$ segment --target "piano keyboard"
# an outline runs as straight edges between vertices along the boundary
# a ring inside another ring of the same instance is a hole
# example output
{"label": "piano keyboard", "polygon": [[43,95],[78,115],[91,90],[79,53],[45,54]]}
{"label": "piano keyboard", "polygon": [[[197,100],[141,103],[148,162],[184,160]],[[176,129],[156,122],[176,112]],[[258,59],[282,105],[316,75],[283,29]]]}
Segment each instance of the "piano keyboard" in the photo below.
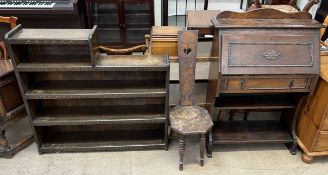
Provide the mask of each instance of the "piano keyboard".
{"label": "piano keyboard", "polygon": [[11,1],[4,0],[0,0],[0,8],[33,8],[52,8],[57,4],[52,1],[45,0],[43,1],[27,0],[29,1],[19,1],[15,0]]}

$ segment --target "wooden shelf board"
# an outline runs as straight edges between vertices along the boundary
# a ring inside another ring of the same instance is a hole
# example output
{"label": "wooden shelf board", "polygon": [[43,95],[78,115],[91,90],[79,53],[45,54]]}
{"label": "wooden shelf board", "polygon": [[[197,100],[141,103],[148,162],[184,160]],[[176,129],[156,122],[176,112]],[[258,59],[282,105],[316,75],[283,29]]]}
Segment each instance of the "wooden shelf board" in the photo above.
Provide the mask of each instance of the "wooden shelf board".
{"label": "wooden shelf board", "polygon": [[286,95],[271,95],[265,94],[267,95],[233,95],[221,96],[216,99],[215,107],[222,109],[283,109],[294,108],[297,106],[291,100],[290,96]]}
{"label": "wooden shelf board", "polygon": [[222,122],[218,122],[214,124],[213,131],[213,144],[221,144],[254,143],[286,143],[293,142],[292,137],[287,130],[282,127],[280,121],[226,121]]}
{"label": "wooden shelf board", "polygon": [[169,65],[168,61],[165,56],[159,55],[134,55],[128,56],[124,55],[101,55],[96,61],[96,67],[92,67],[90,58],[76,58],[70,59],[69,55],[65,58],[52,58],[50,59],[34,58],[27,63],[21,63],[17,65],[17,70],[23,72],[53,71],[115,71],[167,71]]}
{"label": "wooden shelf board", "polygon": [[67,152],[76,152],[99,151],[113,151],[132,150],[155,149],[164,149],[165,147],[164,132],[161,130],[123,130],[121,131],[95,132],[64,132],[52,133],[48,135],[43,144],[41,144],[40,151],[44,153]]}
{"label": "wooden shelf board", "polygon": [[98,11],[95,13],[93,12],[92,16],[95,17],[101,17],[116,16],[118,20],[119,16],[117,13],[117,11],[112,10],[108,10],[104,13]]}
{"label": "wooden shelf board", "polygon": [[34,120],[33,122],[34,126],[44,126],[67,125],[87,125],[110,124],[119,124],[142,123],[165,123],[166,119],[165,114],[165,104],[161,105],[127,105],[97,106],[52,106],[43,108]]}
{"label": "wooden shelf board", "polygon": [[33,72],[51,70],[58,70],[56,71],[63,70],[83,70],[83,69],[87,70],[92,68],[90,59],[88,62],[67,62],[51,63],[21,63],[17,65],[17,70],[20,72]]}
{"label": "wooden shelf board", "polygon": [[[100,27],[97,29],[100,33],[101,30],[101,32],[108,31],[120,31],[120,28],[116,27],[112,26],[114,27]],[[107,24],[103,23],[101,24],[96,24],[98,25],[102,25],[107,26],[112,24]],[[116,38],[121,38],[119,36]],[[114,37],[116,36],[112,36],[110,37]]]}
{"label": "wooden shelf board", "polygon": [[166,56],[158,55],[132,55],[128,57],[129,56],[123,55],[118,55],[112,56],[114,55],[109,55],[107,56],[102,56],[98,59],[96,61],[96,66],[99,67],[106,67],[119,68],[122,70],[127,69],[127,70],[135,68],[154,68],[162,70],[163,70],[167,68],[169,64],[167,58],[166,60]]}
{"label": "wooden shelf board", "polygon": [[37,81],[25,94],[26,99],[54,99],[61,98],[65,99],[74,98],[117,98],[140,97],[163,97],[166,95],[166,91],[164,85],[162,81],[153,80],[145,81],[121,81],[89,80],[83,80],[79,81],[75,80],[59,80],[55,81]]}
{"label": "wooden shelf board", "polygon": [[83,44],[88,44],[88,40],[91,33],[92,29],[78,29],[80,30],[72,29],[32,29],[24,28],[20,30],[19,30],[16,34],[11,37],[10,37],[9,41],[11,44],[20,43],[23,41],[28,40],[67,40],[78,41],[82,41]]}
{"label": "wooden shelf board", "polygon": [[132,10],[126,9],[124,10],[125,14],[132,15],[137,15],[135,14],[140,15],[141,15],[144,16],[142,15],[149,16],[150,16],[150,9],[145,9],[141,10],[135,9],[134,10],[130,9]]}

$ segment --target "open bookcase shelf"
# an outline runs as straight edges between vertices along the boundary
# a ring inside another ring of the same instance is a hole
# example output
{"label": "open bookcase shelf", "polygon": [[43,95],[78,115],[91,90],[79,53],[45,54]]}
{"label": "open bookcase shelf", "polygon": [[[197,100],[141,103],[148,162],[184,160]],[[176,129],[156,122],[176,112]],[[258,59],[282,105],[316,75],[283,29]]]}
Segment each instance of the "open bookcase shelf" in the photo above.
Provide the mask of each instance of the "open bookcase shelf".
{"label": "open bookcase shelf", "polygon": [[227,144],[248,143],[286,143],[294,141],[291,135],[279,121],[232,121],[232,122],[229,121],[225,122],[218,122],[213,129],[213,143],[218,144]]}
{"label": "open bookcase shelf", "polygon": [[164,130],[158,129],[142,129],[138,130],[134,129],[129,130],[121,130],[99,131],[68,131],[63,132],[49,131],[45,131],[45,136],[42,144],[40,150],[43,153],[70,152],[76,152],[99,151],[110,151],[133,150],[158,149],[165,149],[165,141]]}
{"label": "open bookcase shelf", "polygon": [[165,115],[165,104],[151,105],[122,105],[100,106],[51,106],[42,108],[33,121],[34,126],[41,126],[64,125],[86,125],[109,124],[132,123],[165,123],[166,120]]}
{"label": "open bookcase shelf", "polygon": [[141,81],[135,80],[137,81],[130,80],[124,81],[120,81],[92,80],[62,80],[50,81],[47,80],[34,83],[30,89],[26,91],[25,95],[27,99],[66,98],[115,98],[138,97],[165,97],[166,94],[165,83],[161,82],[157,80]]}
{"label": "open bookcase shelf", "polygon": [[237,94],[226,94],[222,95],[216,99],[215,106],[220,109],[283,109],[294,108],[297,106],[297,102],[293,98],[293,94],[241,94],[243,95]]}
{"label": "open bookcase shelf", "polygon": [[128,56],[114,55],[108,56],[99,53],[96,27],[90,30],[77,31],[71,36],[65,37],[64,33],[71,34],[71,30],[58,29],[55,31],[42,29],[40,37],[34,34],[32,39],[27,37],[29,33],[38,33],[39,29],[23,29],[19,26],[6,36],[9,42],[15,69],[22,92],[25,104],[28,110],[28,114],[34,129],[37,140],[37,145],[40,153],[100,151],[123,150],[168,149],[168,102],[169,62],[167,56]]}

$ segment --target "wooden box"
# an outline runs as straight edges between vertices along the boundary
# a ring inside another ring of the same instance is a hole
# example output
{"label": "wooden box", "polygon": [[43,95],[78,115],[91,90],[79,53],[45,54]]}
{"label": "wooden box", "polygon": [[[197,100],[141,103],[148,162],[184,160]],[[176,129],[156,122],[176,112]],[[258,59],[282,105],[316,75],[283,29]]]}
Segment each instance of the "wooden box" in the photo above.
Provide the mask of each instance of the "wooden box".
{"label": "wooden box", "polygon": [[177,56],[178,54],[178,39],[177,34],[179,30],[183,30],[183,27],[171,26],[153,26],[151,31],[150,48],[150,54],[153,55],[160,55],[167,54],[170,56]]}

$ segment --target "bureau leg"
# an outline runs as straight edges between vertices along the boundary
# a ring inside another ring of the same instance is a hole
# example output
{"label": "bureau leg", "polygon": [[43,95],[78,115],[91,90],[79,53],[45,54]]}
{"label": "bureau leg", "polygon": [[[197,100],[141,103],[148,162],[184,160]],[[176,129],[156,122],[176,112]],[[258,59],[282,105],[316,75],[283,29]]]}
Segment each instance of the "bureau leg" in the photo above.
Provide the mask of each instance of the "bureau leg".
{"label": "bureau leg", "polygon": [[201,134],[200,137],[200,165],[203,166],[204,164],[204,154],[205,150],[206,140],[205,134]]}
{"label": "bureau leg", "polygon": [[10,148],[8,144],[8,142],[5,136],[5,130],[2,130],[0,133],[0,146],[3,150],[7,151],[11,149]]}
{"label": "bureau leg", "polygon": [[209,139],[206,145],[207,155],[208,158],[212,158],[212,150],[213,146],[212,133],[212,129],[210,129],[208,136]]}
{"label": "bureau leg", "polygon": [[308,154],[304,153],[303,153],[301,157],[302,161],[307,164],[311,164],[313,160],[313,156],[309,156]]}
{"label": "bureau leg", "polygon": [[287,143],[286,145],[292,155],[296,155],[297,142],[295,141],[291,143]]}
{"label": "bureau leg", "polygon": [[244,115],[243,120],[246,121],[248,120],[248,116],[250,111],[249,110],[245,110],[244,113]]}
{"label": "bureau leg", "polygon": [[229,112],[229,116],[231,117],[229,117],[229,121],[233,121],[233,117],[235,112],[231,109]]}
{"label": "bureau leg", "polygon": [[182,171],[183,169],[183,162],[185,147],[185,136],[183,135],[180,136],[179,147],[179,155],[180,159],[179,164],[179,170]]}

